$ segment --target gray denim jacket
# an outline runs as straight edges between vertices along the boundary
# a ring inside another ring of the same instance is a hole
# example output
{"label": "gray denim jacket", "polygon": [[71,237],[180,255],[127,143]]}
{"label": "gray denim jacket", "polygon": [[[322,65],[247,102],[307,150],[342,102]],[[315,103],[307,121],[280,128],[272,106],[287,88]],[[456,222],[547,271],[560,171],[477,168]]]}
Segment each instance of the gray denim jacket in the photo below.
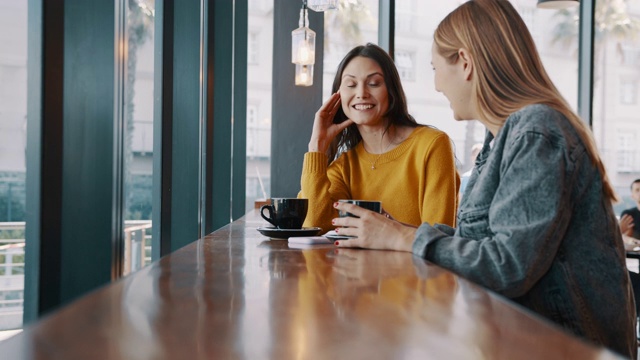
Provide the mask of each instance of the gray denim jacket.
{"label": "gray denim jacket", "polygon": [[456,229],[439,224],[423,224],[418,230],[413,246],[413,252],[478,284],[505,296],[562,326],[571,332],[632,358],[636,359],[635,316],[634,301],[626,267],[624,250],[620,232],[610,201],[603,196],[601,176],[590,160],[583,144],[573,128],[562,114],[544,105],[530,105],[511,115],[495,138],[488,131],[483,149],[478,157],[459,209]]}

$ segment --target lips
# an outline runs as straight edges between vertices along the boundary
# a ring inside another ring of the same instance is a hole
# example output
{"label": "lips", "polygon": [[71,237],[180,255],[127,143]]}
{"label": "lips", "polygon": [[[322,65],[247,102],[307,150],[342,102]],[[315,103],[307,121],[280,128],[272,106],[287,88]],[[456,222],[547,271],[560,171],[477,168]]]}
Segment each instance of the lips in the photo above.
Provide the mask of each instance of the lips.
{"label": "lips", "polygon": [[353,108],[357,110],[367,110],[372,108],[375,106],[372,104],[355,104],[357,105],[353,105]]}

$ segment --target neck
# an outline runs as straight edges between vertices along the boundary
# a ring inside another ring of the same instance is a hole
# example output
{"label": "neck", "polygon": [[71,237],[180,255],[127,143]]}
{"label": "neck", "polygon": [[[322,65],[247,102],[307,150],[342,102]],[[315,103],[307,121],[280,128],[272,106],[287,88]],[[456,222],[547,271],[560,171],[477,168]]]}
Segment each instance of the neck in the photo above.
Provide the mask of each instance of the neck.
{"label": "neck", "polygon": [[387,151],[392,144],[395,137],[396,129],[392,124],[388,129],[384,126],[375,127],[363,126],[358,126],[358,129],[362,138],[363,146],[368,153],[375,154],[381,154]]}
{"label": "neck", "polygon": [[504,120],[490,119],[480,119],[479,121],[486,127],[489,132],[491,132],[494,137],[496,137],[499,131],[503,126],[504,124]]}

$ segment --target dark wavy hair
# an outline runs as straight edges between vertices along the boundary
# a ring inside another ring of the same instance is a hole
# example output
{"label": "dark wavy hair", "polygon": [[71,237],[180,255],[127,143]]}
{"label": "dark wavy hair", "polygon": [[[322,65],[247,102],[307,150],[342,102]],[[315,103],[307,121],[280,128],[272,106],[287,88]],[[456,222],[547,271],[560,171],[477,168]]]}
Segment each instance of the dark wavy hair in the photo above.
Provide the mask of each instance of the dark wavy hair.
{"label": "dark wavy hair", "polygon": [[[363,57],[368,58],[376,62],[381,68],[383,75],[386,88],[388,93],[389,105],[388,109],[384,116],[388,120],[387,129],[392,125],[414,127],[420,126],[413,117],[408,112],[408,108],[406,98],[397,69],[393,60],[385,50],[375,44],[367,43],[368,44],[358,46],[349,51],[338,66],[332,88],[332,94],[338,91],[342,81],[342,76],[345,68],[355,57]],[[354,148],[362,139],[356,124],[352,124],[335,137],[328,149],[327,154],[330,163],[342,153]],[[348,119],[340,105],[332,123],[342,123]]]}

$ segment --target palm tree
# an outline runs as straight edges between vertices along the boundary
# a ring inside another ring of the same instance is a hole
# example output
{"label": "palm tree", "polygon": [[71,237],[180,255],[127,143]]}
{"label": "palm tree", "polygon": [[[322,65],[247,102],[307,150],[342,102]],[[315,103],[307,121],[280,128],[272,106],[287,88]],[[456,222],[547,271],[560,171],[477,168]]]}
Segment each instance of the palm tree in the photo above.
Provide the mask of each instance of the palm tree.
{"label": "palm tree", "polygon": [[[621,55],[622,53],[621,43],[628,41],[635,41],[640,33],[640,19],[632,16],[628,13],[627,4],[630,0],[596,0],[595,19],[595,48],[596,54],[601,53],[603,46],[603,42],[610,40],[616,41],[616,46]],[[560,44],[566,47],[577,44],[579,16],[577,12],[577,8],[558,10],[554,17],[558,20],[553,29],[552,44]]]}
{"label": "palm tree", "polygon": [[340,41],[353,46],[360,44],[362,41],[362,33],[361,28],[364,23],[374,21],[368,6],[364,0],[340,0],[337,11],[325,11],[325,45],[337,40],[331,39],[333,33],[327,29],[339,29],[338,33],[334,35],[340,36]]}
{"label": "palm tree", "polygon": [[[607,149],[603,148],[605,144],[605,117],[607,113],[606,104],[606,80],[605,82],[608,49],[611,45],[615,46],[616,53],[621,64],[625,63],[624,45],[637,40],[640,33],[640,18],[629,14],[627,5],[630,0],[596,0],[595,7],[594,62],[597,66],[594,76],[594,87],[600,91],[599,115],[594,118],[594,124],[599,123],[598,127],[594,126],[594,133],[599,133],[597,137],[603,155],[607,155]],[[553,29],[552,44],[558,44],[567,48],[574,47],[574,52],[577,52],[578,23],[579,17],[576,8],[569,10],[559,10],[553,17],[558,20]]]}
{"label": "palm tree", "polygon": [[[133,158],[133,152],[132,148],[134,125],[134,103],[137,60],[138,49],[148,41],[152,39],[153,28],[155,12],[155,0],[128,0],[128,6],[127,27],[128,35],[126,88],[125,95],[125,122],[126,126],[125,135],[124,163],[125,175],[125,197],[128,205],[132,203],[131,199],[133,195],[132,186],[131,165]],[[126,218],[128,219],[133,215],[126,206]]]}

